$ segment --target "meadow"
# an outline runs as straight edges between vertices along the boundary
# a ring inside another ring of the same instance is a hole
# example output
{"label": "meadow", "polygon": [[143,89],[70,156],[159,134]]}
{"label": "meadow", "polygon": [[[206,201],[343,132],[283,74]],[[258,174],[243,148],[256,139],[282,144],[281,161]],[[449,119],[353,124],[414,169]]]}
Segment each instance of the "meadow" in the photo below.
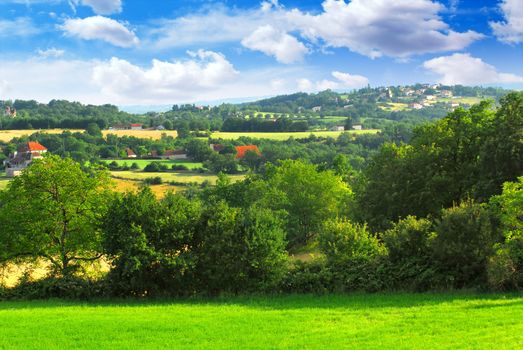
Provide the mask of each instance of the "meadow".
{"label": "meadow", "polygon": [[[41,132],[51,134],[61,134],[66,129],[50,129],[40,130],[35,129],[31,130],[0,130],[0,142],[10,142],[13,138],[17,138],[30,135],[34,133]],[[83,130],[70,129],[66,131],[75,132],[83,132]]]}
{"label": "meadow", "polygon": [[142,169],[149,164],[153,162],[155,163],[164,164],[171,168],[172,165],[183,165],[190,169],[200,168],[203,166],[201,162],[193,162],[189,160],[179,160],[157,159],[135,159],[129,158],[131,159],[104,159],[103,161],[108,164],[114,161],[120,166],[126,165],[130,166],[134,163],[137,163],[141,170]]}
{"label": "meadow", "polygon": [[0,349],[158,349],[162,348],[191,349],[441,349],[473,348],[478,349],[521,349],[523,345],[523,294],[506,295],[449,294],[378,294],[326,295],[322,296],[300,295],[265,297],[241,297],[198,300],[70,302],[63,301],[0,302]]}
{"label": "meadow", "polygon": [[[204,173],[182,172],[153,172],[131,171],[111,171],[111,175],[117,178],[140,181],[152,177],[161,177],[163,182],[193,183],[201,183],[205,181],[208,181],[214,184],[218,178],[218,175]],[[228,175],[232,181],[242,180],[246,175]]]}
{"label": "meadow", "polygon": [[[226,139],[233,140],[237,139],[241,137],[246,137],[263,139],[280,140],[286,140],[292,137],[296,139],[303,138],[308,138],[311,134],[320,137],[331,137],[336,138],[345,131],[309,131],[305,132],[214,132],[211,134],[211,138],[216,139]],[[380,132],[376,128],[371,130],[353,130],[347,132],[355,135],[358,134],[374,134]]]}
{"label": "meadow", "polygon": [[120,137],[125,136],[131,136],[139,138],[147,138],[156,140],[161,138],[164,133],[168,136],[171,136],[175,138],[177,137],[177,132],[174,130],[103,130],[102,133],[104,137],[110,134],[116,135]]}

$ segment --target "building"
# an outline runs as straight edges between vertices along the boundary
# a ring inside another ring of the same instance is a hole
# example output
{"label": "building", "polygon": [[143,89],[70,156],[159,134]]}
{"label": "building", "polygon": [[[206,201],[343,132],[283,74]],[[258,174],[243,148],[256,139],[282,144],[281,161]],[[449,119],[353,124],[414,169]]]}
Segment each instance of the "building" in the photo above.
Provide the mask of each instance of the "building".
{"label": "building", "polygon": [[345,131],[345,127],[343,126],[334,126],[330,128],[330,131]]}
{"label": "building", "polygon": [[316,106],[312,108],[312,111],[315,112],[320,112],[322,107],[320,106]]}
{"label": "building", "polygon": [[16,109],[14,107],[6,106],[4,112],[4,116],[11,117],[13,118],[16,117],[17,113]]}
{"label": "building", "polygon": [[210,144],[210,149],[214,151],[219,153],[220,152],[226,147],[222,144]]}
{"label": "building", "polygon": [[360,124],[354,124],[353,126],[352,124],[352,129],[355,130],[362,130],[362,125]]}
{"label": "building", "polygon": [[413,103],[409,104],[409,107],[413,109],[422,109],[423,107],[423,105],[418,103]]}
{"label": "building", "polygon": [[6,175],[9,177],[14,177],[20,175],[21,172],[28,167],[33,160],[42,158],[43,154],[47,152],[47,148],[37,142],[30,141],[20,146],[17,151],[12,154],[4,163],[6,170]]}
{"label": "building", "polygon": [[253,151],[260,156],[261,156],[261,153],[256,145],[248,145],[246,146],[236,146],[235,148],[237,153],[235,157],[237,159],[239,159],[245,157],[246,153],[249,151]]}
{"label": "building", "polygon": [[185,150],[177,149],[179,150],[166,150],[162,156],[161,157],[161,158],[174,160],[179,159],[188,159],[187,154]]}
{"label": "building", "polygon": [[142,130],[143,125],[141,124],[132,124],[130,125],[131,129],[132,130]]}
{"label": "building", "polygon": [[132,149],[128,148],[126,150],[127,158],[137,158],[137,155],[136,154]]}

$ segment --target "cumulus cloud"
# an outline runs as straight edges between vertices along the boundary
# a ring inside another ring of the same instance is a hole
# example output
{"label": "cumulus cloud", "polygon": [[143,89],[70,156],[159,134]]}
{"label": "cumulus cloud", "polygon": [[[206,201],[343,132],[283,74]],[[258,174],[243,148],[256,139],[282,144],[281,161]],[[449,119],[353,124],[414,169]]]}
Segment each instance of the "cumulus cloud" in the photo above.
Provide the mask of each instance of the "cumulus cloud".
{"label": "cumulus cloud", "polygon": [[490,25],[494,33],[500,41],[511,44],[515,44],[523,42],[523,2],[520,0],[503,0],[500,6],[505,20],[502,22],[490,22]]}
{"label": "cumulus cloud", "polygon": [[116,13],[120,13],[122,10],[122,0],[81,0],[80,2],[82,5],[91,7],[93,11],[97,14],[102,15],[107,15]]}
{"label": "cumulus cloud", "polygon": [[238,74],[232,65],[222,54],[210,51],[201,50],[197,52],[190,52],[191,59],[183,61],[169,62],[154,59],[150,68],[143,68],[135,65],[125,60],[113,57],[109,62],[100,63],[93,69],[93,80],[101,89],[104,94],[120,99],[123,97],[128,98],[137,98],[143,101],[145,96],[151,96],[150,101],[174,98],[190,98],[192,94],[218,88],[235,80]]}
{"label": "cumulus cloud", "polygon": [[42,49],[37,50],[38,55],[43,58],[58,58],[63,56],[65,52],[64,50],[54,48],[54,47],[44,50],[40,50]]}
{"label": "cumulus cloud", "polygon": [[297,80],[297,86],[299,91],[310,92],[327,90],[328,89],[332,90],[361,88],[369,84],[368,78],[360,75],[354,75],[337,71],[334,71],[330,74],[336,79],[334,80],[325,79],[315,82],[313,82],[308,79],[304,78]]}
{"label": "cumulus cloud", "polygon": [[116,46],[128,48],[139,44],[139,40],[132,30],[128,29],[124,24],[115,20],[101,16],[95,16],[82,19],[68,19],[59,27],[69,36],[76,37],[87,40],[103,40]]}
{"label": "cumulus cloud", "polygon": [[523,77],[514,74],[498,72],[496,68],[478,58],[473,57],[468,54],[457,53],[452,55],[435,58],[427,61],[423,63],[423,67],[429,71],[440,76],[437,82],[447,85],[461,84],[466,85],[476,85],[502,83],[523,83]]}
{"label": "cumulus cloud", "polygon": [[275,57],[279,62],[287,64],[293,63],[302,60],[304,56],[308,51],[304,44],[299,41],[294,37],[284,32],[278,30],[270,25],[266,25],[258,28],[252,33],[241,41],[243,46],[252,50],[256,50]]}
{"label": "cumulus cloud", "polygon": [[445,9],[441,4],[427,0],[353,0],[348,3],[342,0],[327,0],[323,2],[323,13],[316,15],[306,13],[296,10],[290,11],[287,15],[289,22],[298,28],[305,37],[313,41],[324,41],[328,46],[337,47],[345,47],[351,50],[373,58],[385,55],[395,57],[407,57],[412,55],[457,50],[462,49],[474,41],[480,39],[484,35],[471,31],[461,33],[451,30],[447,24],[437,15]]}
{"label": "cumulus cloud", "polygon": [[[276,1],[264,1],[260,8],[247,10],[228,9],[221,5],[186,16],[161,21],[157,23],[157,28],[150,33],[158,48],[176,47],[191,44],[243,41],[249,43],[253,37],[263,36],[265,42],[273,41],[279,43],[285,38],[292,41],[295,50],[303,56],[305,49],[298,45],[305,39],[321,48],[328,47],[342,47],[373,58],[385,56],[404,58],[412,55],[460,50],[485,36],[473,31],[459,32],[452,30],[438,14],[446,11],[444,6],[437,2],[429,0],[353,0],[349,2],[342,0],[324,0],[320,13],[309,13],[296,9],[286,9]],[[268,53],[267,45],[259,44],[263,50],[255,49]],[[298,33],[300,38],[291,36],[287,33]],[[277,57],[274,48],[269,54]]]}
{"label": "cumulus cloud", "polygon": [[39,33],[40,31],[33,23],[31,19],[27,17],[20,17],[12,19],[0,19],[0,37],[10,37],[14,36],[18,37],[34,35]]}

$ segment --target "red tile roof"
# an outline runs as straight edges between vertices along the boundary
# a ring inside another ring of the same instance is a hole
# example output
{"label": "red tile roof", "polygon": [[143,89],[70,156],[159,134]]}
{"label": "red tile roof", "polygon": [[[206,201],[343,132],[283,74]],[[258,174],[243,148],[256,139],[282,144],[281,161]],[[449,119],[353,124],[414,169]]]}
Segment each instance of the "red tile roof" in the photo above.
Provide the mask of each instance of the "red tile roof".
{"label": "red tile roof", "polygon": [[259,155],[261,155],[261,153],[256,145],[249,145],[245,146],[236,146],[235,148],[237,152],[235,159],[242,158],[246,155],[247,150],[248,151],[253,151],[257,153]]}
{"label": "red tile roof", "polygon": [[131,124],[131,127],[142,127],[143,124]]}
{"label": "red tile roof", "polygon": [[29,141],[31,142],[27,142],[26,147],[29,152],[41,151],[45,151],[48,149],[45,147],[37,142]]}

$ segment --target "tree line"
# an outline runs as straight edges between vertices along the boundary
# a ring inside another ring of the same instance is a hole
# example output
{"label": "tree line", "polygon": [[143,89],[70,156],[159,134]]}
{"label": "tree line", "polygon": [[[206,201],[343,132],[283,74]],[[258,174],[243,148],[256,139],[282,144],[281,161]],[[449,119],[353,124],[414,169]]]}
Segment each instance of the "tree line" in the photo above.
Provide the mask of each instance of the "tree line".
{"label": "tree line", "polygon": [[[83,169],[73,160],[51,156],[37,161],[0,194],[0,261],[12,263],[37,258],[47,260],[53,276],[39,282],[23,281],[16,288],[2,290],[3,297],[108,296],[214,295],[224,293],[295,292],[327,292],[411,290],[419,291],[467,288],[498,290],[517,290],[523,288],[523,141],[523,93],[513,93],[502,99],[499,109],[483,103],[469,110],[458,109],[444,118],[416,129],[409,144],[383,145],[361,173],[353,170],[341,157],[328,170],[301,160],[286,160],[268,164],[242,181],[233,183],[222,174],[215,186],[173,194],[157,199],[147,187],[136,193],[117,194],[112,191],[104,169]],[[82,272],[86,264],[103,256],[111,270],[102,279],[90,280]],[[312,254],[312,259],[297,258],[303,251]]]}

